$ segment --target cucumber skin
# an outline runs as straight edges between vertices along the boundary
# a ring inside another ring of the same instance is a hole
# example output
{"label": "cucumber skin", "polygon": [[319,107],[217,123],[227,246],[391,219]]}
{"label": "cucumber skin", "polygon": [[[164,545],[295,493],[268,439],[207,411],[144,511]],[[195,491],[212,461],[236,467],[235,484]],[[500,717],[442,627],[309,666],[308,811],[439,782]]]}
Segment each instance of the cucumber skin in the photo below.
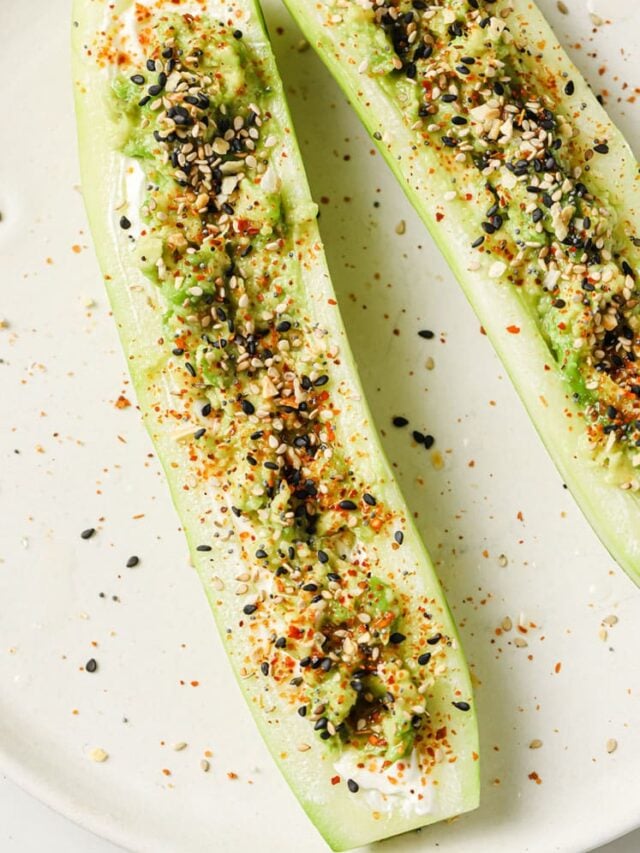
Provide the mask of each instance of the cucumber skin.
{"label": "cucumber skin", "polygon": [[[124,160],[113,147],[114,133],[105,98],[99,90],[104,77],[86,60],[84,46],[103,25],[108,3],[75,0],[73,9],[72,58],[83,194],[100,265],[146,428],[156,448],[189,543],[192,560],[200,576],[222,637],[237,615],[232,602],[211,585],[211,555],[198,552],[201,510],[212,502],[205,490],[183,490],[181,477],[188,471],[188,451],[176,444],[166,427],[154,416],[154,403],[168,388],[155,342],[164,334],[154,288],[133,263],[126,249],[126,240],[109,215],[118,200]],[[479,797],[478,737],[475,707],[458,722],[461,756],[438,810],[428,815],[404,817],[400,812],[376,820],[342,785],[334,786],[329,782],[334,772],[330,754],[317,745],[307,723],[290,708],[281,713],[282,724],[275,727],[257,705],[261,689],[238,676],[242,646],[237,653],[226,643],[225,648],[257,725],[273,757],[308,815],[334,851],[348,849],[476,809]],[[243,13],[242,28],[271,79],[270,110],[288,131],[284,142],[290,155],[288,171],[283,180],[283,198],[304,259],[316,316],[340,345],[342,372],[355,392],[363,393],[334,297],[307,183],[281,85],[266,33],[262,11],[250,0],[235,5]],[[440,619],[455,644],[452,654],[454,685],[471,697],[471,684],[457,632],[432,565],[399,492],[375,430],[364,397],[354,406],[344,406],[344,434],[359,432],[368,443],[366,468],[379,480],[381,497],[404,512],[406,528],[402,558],[421,567],[419,582],[437,598]],[[214,552],[217,574],[226,560],[231,578],[237,573],[238,567],[222,548]],[[315,744],[307,753],[296,752],[295,744],[302,739]],[[117,9],[128,7],[133,0],[122,0]]]}
{"label": "cucumber skin", "polygon": [[[580,416],[567,385],[524,303],[515,294],[466,268],[470,244],[478,234],[467,234],[463,217],[447,216],[456,226],[452,229],[435,220],[435,199],[442,209],[447,207],[431,188],[439,176],[425,178],[426,171],[407,164],[429,158],[411,151],[411,139],[393,102],[378,84],[366,82],[357,71],[358,61],[351,65],[343,61],[349,36],[344,26],[323,27],[314,11],[325,6],[324,0],[283,0],[305,36],[342,89],[451,268],[507,371],[542,441],[575,500],[606,549],[636,585],[640,585],[640,497],[606,482],[605,470],[590,459],[576,432],[570,428],[565,411],[578,420]],[[622,226],[632,234],[640,234],[640,168],[626,140],[610,119],[577,68],[573,64],[533,0],[509,0],[518,19],[518,42],[527,42],[542,67],[575,82],[573,102],[588,104],[575,121],[581,137],[607,137],[610,151],[602,163],[591,163],[591,177],[621,212]],[[515,336],[505,332],[509,325],[518,325],[521,333]],[[340,50],[328,33],[342,34]],[[497,13],[506,4],[501,0],[494,7]]]}

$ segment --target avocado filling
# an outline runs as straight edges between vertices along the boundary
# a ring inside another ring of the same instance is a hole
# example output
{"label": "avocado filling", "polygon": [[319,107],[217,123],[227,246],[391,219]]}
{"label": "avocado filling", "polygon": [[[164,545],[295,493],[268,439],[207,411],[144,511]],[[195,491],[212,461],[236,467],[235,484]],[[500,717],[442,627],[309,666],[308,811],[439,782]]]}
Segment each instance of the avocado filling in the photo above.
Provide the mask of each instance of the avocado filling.
{"label": "avocado filling", "polygon": [[510,5],[490,0],[360,0],[339,0],[335,6],[352,27],[369,32],[371,43],[368,57],[359,71],[378,77],[401,109],[406,123],[416,132],[416,145],[431,147],[454,180],[446,200],[467,203],[473,221],[478,209],[485,211],[472,247],[491,256],[490,277],[512,282],[537,324],[583,418],[585,437],[593,457],[609,468],[611,479],[625,489],[640,490],[640,338],[640,303],[637,282],[637,251],[640,239],[626,231],[608,197],[589,185],[590,160],[609,155],[607,138],[595,138],[587,149],[578,144],[573,125],[581,107],[572,97],[576,88],[570,79],[557,79],[518,44],[518,33],[509,30]]}
{"label": "avocado filling", "polygon": [[[144,274],[153,282],[164,306],[165,335],[158,343],[158,358],[175,380],[175,407],[157,411],[158,417],[175,423],[177,441],[190,440],[195,474],[202,481],[214,481],[225,499],[204,522],[199,552],[211,551],[217,518],[232,519],[246,569],[237,579],[237,627],[247,638],[246,672],[270,681],[322,739],[394,761],[410,753],[416,740],[433,740],[424,694],[442,669],[449,640],[434,629],[427,602],[412,602],[378,577],[370,543],[385,536],[396,550],[403,545],[403,523],[375,496],[375,484],[360,481],[333,429],[346,393],[332,380],[332,366],[339,362],[339,351],[311,316],[297,240],[306,225],[281,188],[278,173],[285,127],[264,107],[267,90],[259,58],[243,40],[243,33],[199,16],[173,14],[153,30],[140,24],[138,33],[145,59],[130,59],[112,82],[113,109],[122,129],[121,151],[131,159],[130,176],[141,171],[141,204],[117,212]],[[457,702],[458,710],[469,711],[468,703]]]}

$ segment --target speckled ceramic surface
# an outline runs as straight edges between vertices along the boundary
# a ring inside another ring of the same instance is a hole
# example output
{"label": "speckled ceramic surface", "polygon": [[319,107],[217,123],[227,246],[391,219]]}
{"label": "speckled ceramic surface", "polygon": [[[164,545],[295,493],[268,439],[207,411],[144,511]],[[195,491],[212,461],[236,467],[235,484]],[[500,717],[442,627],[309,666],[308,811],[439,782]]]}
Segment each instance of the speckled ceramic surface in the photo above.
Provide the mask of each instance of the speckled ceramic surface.
{"label": "speckled ceramic surface", "polygon": [[[0,762],[6,772],[57,809],[132,850],[180,853],[248,850],[319,853],[326,849],[270,761],[235,685],[194,572],[156,460],[138,416],[93,254],[79,191],[68,61],[69,4],[64,0],[1,4],[3,117],[0,127],[0,288],[0,693]],[[447,589],[476,679],[483,749],[483,802],[476,814],[386,843],[385,850],[408,853],[426,848],[469,853],[585,851],[639,824],[640,672],[637,662],[640,593],[614,565],[566,493],[479,326],[427,235],[337,90],[279,5],[269,2],[267,16],[315,197],[334,281],[370,402],[387,450]],[[559,34],[633,143],[640,129],[640,106],[633,103],[640,81],[640,8],[623,0],[558,4],[542,2]],[[444,465],[389,422],[397,413],[434,435]],[[102,764],[91,759],[97,748],[109,755]],[[417,336],[424,327],[436,331],[432,341]],[[90,540],[79,537],[90,526],[98,531]],[[604,21],[595,27],[589,11]]]}

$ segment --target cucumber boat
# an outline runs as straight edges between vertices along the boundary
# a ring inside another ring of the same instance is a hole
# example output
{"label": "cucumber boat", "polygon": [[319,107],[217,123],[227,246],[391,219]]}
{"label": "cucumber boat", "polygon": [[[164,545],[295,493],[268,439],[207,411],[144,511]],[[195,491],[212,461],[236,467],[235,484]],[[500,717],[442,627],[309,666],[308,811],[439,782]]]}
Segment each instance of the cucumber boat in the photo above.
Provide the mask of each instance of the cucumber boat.
{"label": "cucumber boat", "polygon": [[504,364],[562,477],[605,546],[636,583],[640,582],[640,295],[637,282],[640,265],[640,172],[631,150],[559,43],[534,2],[526,0],[284,0],[303,31],[347,95],[451,267]]}
{"label": "cucumber boat", "polygon": [[73,67],[83,191],[97,254],[144,419],[160,458],[201,579],[243,693],[270,750],[304,809],[334,850],[354,847],[473,809],[478,803],[477,729],[469,675],[454,624],[436,576],[380,446],[362,391],[328,274],[312,203],[279,78],[258,8],[252,2],[78,1],[74,4]]}

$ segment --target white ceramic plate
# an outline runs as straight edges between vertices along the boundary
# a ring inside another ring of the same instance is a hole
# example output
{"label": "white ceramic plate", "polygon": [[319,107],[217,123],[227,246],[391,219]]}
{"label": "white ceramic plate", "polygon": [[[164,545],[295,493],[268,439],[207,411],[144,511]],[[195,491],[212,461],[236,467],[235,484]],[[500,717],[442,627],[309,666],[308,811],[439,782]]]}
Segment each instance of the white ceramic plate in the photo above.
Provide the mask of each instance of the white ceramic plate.
{"label": "white ceramic plate", "polygon": [[[136,407],[116,408],[119,395],[133,399],[95,261],[79,193],[68,61],[69,5],[66,0],[0,4],[2,102],[0,180],[2,283],[0,467],[0,754],[3,768],[25,787],[79,822],[133,850],[180,853],[209,850],[318,853],[326,849],[272,765],[230,673]],[[640,593],[611,561],[563,488],[494,355],[441,259],[336,88],[311,52],[299,50],[299,35],[281,7],[268,4],[268,18],[315,196],[321,203],[321,225],[338,294],[377,424],[449,595],[475,675],[482,736],[483,806],[469,817],[386,843],[388,853],[429,848],[466,853],[584,851],[639,825],[640,675],[637,658]],[[594,29],[583,0],[567,1],[568,17],[550,0],[542,4],[595,88],[609,90],[610,111],[633,142],[640,128],[639,110],[628,101],[640,81],[640,9],[625,0],[610,0],[594,10],[613,21]],[[446,467],[436,471],[427,452],[411,445],[408,433],[389,427],[395,413],[434,433]],[[496,631],[507,615],[527,633]],[[97,764],[88,755],[97,746],[110,755]],[[422,327],[438,333],[430,342],[416,336]],[[132,553],[141,556],[138,568],[124,567]],[[90,541],[79,537],[88,526],[99,530]],[[82,671],[92,656],[98,663],[97,673]],[[208,749],[211,770],[199,768]]]}

